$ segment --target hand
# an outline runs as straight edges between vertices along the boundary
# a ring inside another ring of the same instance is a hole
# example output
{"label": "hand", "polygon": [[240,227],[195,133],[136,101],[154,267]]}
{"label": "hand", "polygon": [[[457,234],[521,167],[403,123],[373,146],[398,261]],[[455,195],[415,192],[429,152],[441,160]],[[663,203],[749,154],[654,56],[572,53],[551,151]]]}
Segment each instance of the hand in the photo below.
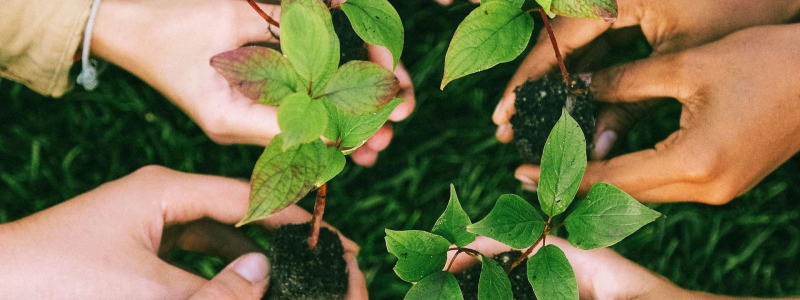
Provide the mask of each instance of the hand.
{"label": "hand", "polygon": [[[638,103],[643,100],[664,97],[675,98],[683,104],[679,130],[651,149],[621,156],[602,162],[589,162],[580,190],[585,192],[596,182],[606,182],[616,185],[641,201],[654,202],[696,201],[711,204],[723,204],[747,191],[780,165],[800,150],[800,119],[796,118],[800,113],[800,54],[794,46],[800,43],[800,24],[758,27],[742,30],[710,44],[671,54],[662,55],[602,70],[593,75],[591,87],[598,100],[614,103]],[[528,165],[517,169],[517,177],[530,182],[538,181],[539,167]]]}
{"label": "hand", "polygon": [[[561,53],[567,56],[575,50],[587,45],[596,40],[608,30],[639,25],[653,49],[652,58],[701,45],[721,38],[737,30],[754,26],[772,24],[782,24],[792,21],[800,11],[800,0],[748,1],[746,0],[721,1],[707,0],[681,0],[666,2],[658,1],[618,0],[618,20],[610,24],[603,21],[578,18],[557,17],[551,21],[554,33],[557,38]],[[514,104],[515,98],[514,89],[529,79],[538,79],[558,66],[547,32],[543,30],[540,34],[537,42],[507,86],[504,97],[499,102],[493,116],[494,123],[498,125],[497,137],[500,142],[510,142],[513,138],[513,131],[509,120],[515,112]],[[599,113],[597,123],[596,148],[591,157],[599,159],[608,153],[616,137],[622,134],[634,124],[644,112],[659,102],[657,100],[632,104],[608,105]],[[588,49],[590,54],[596,55],[599,49]],[[597,140],[601,135],[607,132],[605,139]]]}
{"label": "hand", "polygon": [[[245,97],[229,85],[227,81],[210,66],[209,61],[212,56],[251,43],[278,43],[270,31],[270,25],[255,12],[245,0],[138,1],[106,0],[99,7],[93,37],[92,52],[102,58],[118,65],[136,75],[162,93],[192,118],[213,141],[223,144],[242,144],[267,145],[280,131],[277,122],[277,108],[262,105]],[[408,102],[396,108],[391,121],[403,120],[413,109],[414,103],[413,88],[405,68],[398,67],[396,73],[402,84],[402,95]],[[385,129],[375,135],[376,141],[370,143],[355,161],[361,164],[371,164],[377,156],[377,152],[385,148],[391,138],[391,129]],[[280,6],[271,4],[259,4],[264,11],[279,20]],[[274,33],[279,35],[280,29],[272,28]]]}
{"label": "hand", "polygon": [[[587,251],[574,248],[565,240],[552,236],[548,236],[545,242],[558,246],[566,255],[574,271],[578,284],[580,298],[585,300],[592,299],[604,300],[613,299],[625,300],[632,299],[648,300],[653,299],[705,299],[705,294],[687,291],[676,286],[663,277],[648,270],[624,258],[615,252],[606,248]],[[488,257],[511,250],[508,246],[485,237],[479,237],[466,248],[477,250]],[[467,255],[460,255],[453,264],[450,272],[457,273],[463,271],[479,261]],[[448,261],[452,258],[454,251],[450,251]],[[533,253],[538,252],[538,246]]]}
{"label": "hand", "polygon": [[[0,287],[5,298],[18,299],[261,299],[268,282],[268,264],[265,257],[257,252],[261,249],[240,232],[229,226],[245,215],[250,186],[247,182],[219,177],[187,174],[160,167],[146,167],[121,179],[105,184],[94,190],[51,208],[15,222],[0,225],[0,265],[15,272],[0,272]],[[241,256],[210,282],[163,261],[156,255],[165,253],[172,247],[215,255],[231,260]],[[342,236],[350,279],[348,299],[367,299],[365,282],[355,258],[359,246]],[[258,223],[269,229],[288,223],[301,223],[310,220],[310,215],[297,206],[292,206]]]}

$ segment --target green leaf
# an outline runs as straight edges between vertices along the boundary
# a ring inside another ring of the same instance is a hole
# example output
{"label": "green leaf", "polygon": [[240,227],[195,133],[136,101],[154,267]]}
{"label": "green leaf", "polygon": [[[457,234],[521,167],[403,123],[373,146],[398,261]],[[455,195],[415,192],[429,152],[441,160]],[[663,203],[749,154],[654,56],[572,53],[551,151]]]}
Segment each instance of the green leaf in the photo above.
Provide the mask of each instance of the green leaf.
{"label": "green leaf", "polygon": [[328,111],[329,123],[324,136],[330,140],[335,141],[341,138],[342,141],[341,146],[347,148],[359,147],[369,138],[373,136],[381,127],[385,123],[392,112],[397,106],[405,101],[405,99],[395,98],[377,112],[356,115],[348,113],[327,101],[324,101]]}
{"label": "green leaf", "polygon": [[386,228],[386,240],[387,250],[399,259],[394,269],[397,275],[402,279],[408,282],[418,282],[424,277],[430,274],[440,271],[444,268],[447,257],[447,252],[451,244],[444,238],[438,235],[422,231],[410,230],[412,231],[393,231]]}
{"label": "green leaf", "polygon": [[334,178],[336,176],[342,171],[346,163],[346,160],[343,153],[335,147],[327,147],[326,152],[328,165],[323,174],[320,180],[316,184],[317,188],[318,187]]}
{"label": "green leaf", "polygon": [[325,131],[328,121],[328,115],[327,110],[324,104],[321,100],[314,100],[304,93],[296,93],[285,98],[282,102],[277,111],[278,123],[283,136],[283,150],[285,150],[303,143],[307,143],[318,139]]}
{"label": "green leaf", "polygon": [[587,250],[611,246],[661,216],[661,214],[643,205],[623,191],[607,183],[597,183],[590,190],[586,199],[579,203],[577,208],[565,220],[565,226],[569,233],[568,241],[575,247]]}
{"label": "green leaf", "polygon": [[479,257],[482,264],[478,288],[478,300],[513,300],[513,296],[512,292],[511,283],[508,275],[505,271],[497,262],[490,258],[485,257],[481,255]]}
{"label": "green leaf", "polygon": [[332,77],[325,92],[328,100],[337,107],[351,113],[356,114],[371,113],[375,112],[392,100],[399,90],[399,82],[392,72],[372,62],[360,61],[351,61],[341,66]]}
{"label": "green leaf", "polygon": [[533,18],[518,7],[513,6],[504,1],[492,1],[477,8],[467,16],[465,20],[460,24],[451,42],[445,58],[445,69],[441,89],[454,80],[492,67],[500,63],[511,61],[521,54],[526,47],[530,39],[534,25]]}
{"label": "green leaf", "polygon": [[458,199],[455,188],[451,183],[450,190],[450,199],[447,207],[445,211],[436,222],[432,230],[432,233],[440,235],[444,237],[453,244],[462,247],[474,241],[476,238],[475,234],[465,231],[465,227],[472,224],[470,218],[463,209]]}
{"label": "green leaf", "polygon": [[491,212],[482,220],[466,227],[467,231],[494,239],[511,247],[519,249],[526,248],[534,244],[543,232],[545,226],[545,222],[536,210],[526,201],[518,196],[510,194],[500,196]]}
{"label": "green leaf", "polygon": [[562,115],[552,130],[545,144],[541,162],[540,178],[537,195],[543,211],[550,216],[555,216],[564,212],[576,195],[587,165],[586,146],[585,136],[577,122],[567,113],[566,109],[562,109]]}
{"label": "green leaf", "polygon": [[458,282],[452,273],[444,271],[439,271],[427,276],[417,283],[418,284],[413,285],[404,298],[404,300],[463,300],[463,296],[460,289]]}
{"label": "green leaf", "polygon": [[282,52],[292,64],[302,80],[306,91],[310,90],[312,96],[316,97],[324,91],[329,79],[337,69],[340,57],[339,41],[334,31],[330,14],[326,6],[318,0],[283,0],[281,4],[281,36],[280,41]]}
{"label": "green leaf", "polygon": [[528,259],[527,266],[527,275],[537,298],[541,300],[578,300],[579,298],[577,281],[571,266],[563,251],[556,246],[551,244],[543,247],[532,257]]}
{"label": "green leaf", "polygon": [[550,18],[553,18],[557,15],[551,11],[551,7],[554,0],[536,0],[536,1],[543,9]]}
{"label": "green leaf", "polygon": [[[616,0],[550,0],[552,2],[550,8],[549,8],[552,13],[568,17],[588,18],[595,19],[602,19],[608,22],[612,22],[616,21],[618,14],[618,9]],[[548,0],[536,0],[540,3],[548,1]]]}
{"label": "green leaf", "polygon": [[367,43],[386,47],[391,53],[393,57],[393,69],[397,66],[401,56],[404,44],[404,30],[402,22],[399,15],[391,4],[385,0],[349,0],[341,4],[342,8],[350,21],[355,32]]}
{"label": "green leaf", "polygon": [[511,5],[511,6],[521,8],[523,5],[525,1],[526,0],[481,0],[481,5],[484,5],[490,2],[497,1],[503,1]]}
{"label": "green leaf", "polygon": [[210,64],[233,86],[245,96],[265,105],[278,106],[283,98],[298,91],[300,79],[289,60],[276,50],[265,47],[249,46],[218,54],[211,58]]}
{"label": "green leaf", "polygon": [[272,140],[256,163],[251,179],[250,203],[245,216],[236,226],[240,226],[250,222],[265,218],[271,214],[297,202],[313,189],[327,166],[325,151],[325,144],[319,139],[313,142],[304,144],[282,151],[282,134],[279,134]]}

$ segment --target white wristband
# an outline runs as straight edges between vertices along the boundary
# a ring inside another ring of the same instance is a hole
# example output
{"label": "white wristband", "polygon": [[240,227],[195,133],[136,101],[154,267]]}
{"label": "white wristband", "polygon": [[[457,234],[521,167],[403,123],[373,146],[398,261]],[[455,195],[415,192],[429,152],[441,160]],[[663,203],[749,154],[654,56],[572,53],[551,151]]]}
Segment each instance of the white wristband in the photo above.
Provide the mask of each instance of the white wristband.
{"label": "white wristband", "polygon": [[82,70],[77,79],[77,83],[83,86],[86,90],[91,91],[95,89],[99,83],[97,78],[98,74],[97,67],[98,63],[95,59],[90,61],[89,57],[89,53],[91,42],[91,38],[93,26],[100,0],[94,0],[91,9],[85,32],[82,50]]}

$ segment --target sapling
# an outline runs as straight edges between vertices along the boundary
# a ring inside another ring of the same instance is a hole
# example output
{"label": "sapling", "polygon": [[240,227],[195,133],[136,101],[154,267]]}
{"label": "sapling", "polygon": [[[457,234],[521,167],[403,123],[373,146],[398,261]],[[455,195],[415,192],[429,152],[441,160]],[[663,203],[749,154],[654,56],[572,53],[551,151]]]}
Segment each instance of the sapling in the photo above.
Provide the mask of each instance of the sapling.
{"label": "sapling", "polygon": [[[564,110],[547,139],[541,161],[541,176],[538,185],[538,202],[545,217],[532,205],[521,197],[509,194],[500,196],[494,207],[484,219],[473,224],[463,209],[452,186],[450,199],[446,209],[430,231],[386,231],[387,250],[398,258],[394,271],[402,280],[417,283],[408,291],[405,300],[434,299],[524,300],[528,299],[553,300],[578,300],[578,288],[575,274],[563,251],[555,245],[546,243],[548,234],[558,227],[564,226],[569,234],[567,239],[572,246],[586,250],[611,246],[659,217],[659,213],[643,205],[621,190],[607,183],[596,183],[566,217],[562,216],[576,197],[587,163],[585,138],[578,123]],[[479,234],[509,246],[509,249],[528,249],[523,252],[501,254],[494,259],[468,247]],[[449,270],[458,255],[470,255],[480,261],[480,272],[468,270],[461,278],[462,285]],[[526,293],[523,285],[514,278],[525,278],[536,297]],[[473,282],[478,276],[477,290],[462,281]],[[477,291],[477,295],[462,295],[462,288],[466,291]],[[451,261],[447,261],[447,252],[455,252]],[[521,276],[519,268],[525,268],[525,276]]]}
{"label": "sapling", "polygon": [[[305,237],[297,239],[297,226],[284,226],[275,235],[276,239],[305,244],[304,249],[268,251],[273,266],[271,294],[278,299],[342,299],[346,290],[347,276],[343,274],[328,274],[334,280],[344,281],[344,289],[339,289],[342,293],[316,294],[312,291],[288,287],[283,283],[299,281],[297,277],[323,272],[321,268],[345,266],[340,254],[335,262],[315,263],[315,258],[341,252],[341,243],[334,233],[323,230],[322,235],[334,238],[320,238],[320,228],[326,200],[327,182],[339,174],[345,166],[345,157],[364,144],[386,121],[394,108],[405,100],[394,97],[399,89],[398,80],[391,71],[371,62],[355,60],[340,65],[340,42],[333,25],[331,10],[341,9],[349,20],[355,33],[367,43],[385,47],[391,52],[395,68],[403,48],[404,32],[399,15],[387,0],[350,0],[337,6],[315,0],[283,0],[281,4],[280,23],[273,18],[252,1],[247,1],[272,27],[280,27],[280,51],[265,47],[249,46],[218,54],[211,59],[211,65],[245,96],[267,106],[277,106],[277,121],[281,131],[268,145],[256,163],[251,179],[250,203],[245,216],[237,226],[260,220],[297,202],[313,190],[317,190],[316,204],[310,225],[305,225]],[[287,255],[303,261],[290,268],[275,267]],[[338,248],[317,245],[324,241],[336,242]],[[329,141],[328,145],[322,140],[321,135]],[[313,277],[299,280],[314,281]]]}
{"label": "sapling", "polygon": [[[594,122],[591,91],[577,77],[570,77],[564,64],[563,58],[549,20],[557,16],[602,19],[608,22],[614,22],[617,17],[617,9],[616,0],[482,0],[481,5],[470,13],[457,29],[446,54],[444,74],[441,89],[454,80],[515,59],[522,53],[529,43],[534,27],[533,13],[538,13],[542,19],[561,72],[561,84],[554,78],[544,78],[537,81],[528,81],[516,90],[516,111],[519,115],[511,118],[516,144],[525,162],[538,164],[545,138],[557,120],[562,107],[567,107],[571,115],[577,119],[589,138],[594,134]],[[587,148],[591,149],[593,145],[589,143]]]}

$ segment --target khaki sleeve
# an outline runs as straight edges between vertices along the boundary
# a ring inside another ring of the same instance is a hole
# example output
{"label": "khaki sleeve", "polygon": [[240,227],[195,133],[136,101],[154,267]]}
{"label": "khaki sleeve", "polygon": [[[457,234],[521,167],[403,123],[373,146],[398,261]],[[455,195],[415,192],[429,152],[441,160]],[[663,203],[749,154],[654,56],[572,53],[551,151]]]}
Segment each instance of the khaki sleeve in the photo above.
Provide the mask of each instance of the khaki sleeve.
{"label": "khaki sleeve", "polygon": [[22,83],[38,93],[49,96],[59,97],[71,88],[73,82],[69,77],[69,71],[75,54],[83,38],[83,34],[90,11],[92,0],[4,0],[0,9],[0,76]]}

